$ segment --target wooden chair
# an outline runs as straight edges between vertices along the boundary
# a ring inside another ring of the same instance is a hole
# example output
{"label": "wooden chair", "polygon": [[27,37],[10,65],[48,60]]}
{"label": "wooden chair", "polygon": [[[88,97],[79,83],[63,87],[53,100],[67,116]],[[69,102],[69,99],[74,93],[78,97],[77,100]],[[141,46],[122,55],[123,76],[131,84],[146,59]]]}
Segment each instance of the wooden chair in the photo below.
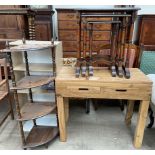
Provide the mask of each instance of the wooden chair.
{"label": "wooden chair", "polygon": [[149,78],[153,83],[152,92],[151,98],[149,111],[150,111],[149,117],[150,119],[150,123],[148,124],[148,128],[151,128],[153,126],[154,122],[155,105],[155,46],[147,45],[141,45],[141,52],[140,52],[141,54],[139,63],[139,67]]}
{"label": "wooden chair", "polygon": [[[10,92],[8,79],[7,66],[6,59],[4,58],[2,59],[0,59],[0,103],[2,103],[6,97],[8,104],[9,102],[9,109],[3,117],[0,123],[0,127],[3,124],[7,117],[11,114],[11,119],[14,119],[14,115],[12,105],[12,100]],[[3,69],[4,75],[2,75],[2,67]]]}

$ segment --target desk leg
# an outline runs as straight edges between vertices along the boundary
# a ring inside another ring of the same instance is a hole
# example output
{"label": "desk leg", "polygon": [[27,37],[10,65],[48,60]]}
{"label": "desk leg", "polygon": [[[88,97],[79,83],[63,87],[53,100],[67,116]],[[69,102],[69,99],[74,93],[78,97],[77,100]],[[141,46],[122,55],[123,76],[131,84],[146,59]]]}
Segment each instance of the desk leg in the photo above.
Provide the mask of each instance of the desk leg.
{"label": "desk leg", "polygon": [[126,125],[129,126],[131,124],[131,120],[133,115],[134,104],[134,100],[129,100],[128,102],[126,115],[125,118]]}
{"label": "desk leg", "polygon": [[65,104],[63,98],[64,97],[58,96],[57,97],[57,105],[58,117],[59,127],[60,137],[60,141],[65,142],[67,138],[66,124],[65,117],[66,119],[65,114]]}
{"label": "desk leg", "polygon": [[66,118],[65,116],[66,122],[67,124],[69,117],[69,99],[68,98],[64,98],[65,108],[65,114]]}
{"label": "desk leg", "polygon": [[140,148],[142,144],[144,132],[146,120],[148,112],[149,105],[149,101],[141,101],[139,109],[139,113],[138,120],[135,133],[134,141],[134,145],[136,148]]}

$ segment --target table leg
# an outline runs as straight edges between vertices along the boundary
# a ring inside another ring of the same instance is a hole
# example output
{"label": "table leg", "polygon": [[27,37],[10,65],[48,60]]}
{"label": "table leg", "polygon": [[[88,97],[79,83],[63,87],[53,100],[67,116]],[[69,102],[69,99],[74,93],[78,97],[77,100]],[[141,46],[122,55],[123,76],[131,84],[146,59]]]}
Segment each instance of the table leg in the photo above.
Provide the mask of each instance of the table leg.
{"label": "table leg", "polygon": [[131,124],[131,120],[133,115],[134,104],[134,100],[128,100],[127,110],[125,118],[126,125],[129,126]]}
{"label": "table leg", "polygon": [[66,117],[65,118],[67,124],[69,117],[69,99],[68,98],[64,98],[65,110],[65,115]]}
{"label": "table leg", "polygon": [[59,127],[60,137],[60,141],[65,142],[67,138],[66,124],[65,117],[66,119],[65,114],[65,103],[63,97],[59,96],[57,96],[57,105],[58,117]]}
{"label": "table leg", "polygon": [[134,145],[136,148],[140,148],[142,144],[144,132],[146,120],[148,112],[149,105],[149,101],[141,101],[139,109],[139,113],[138,120],[135,133],[134,140]]}

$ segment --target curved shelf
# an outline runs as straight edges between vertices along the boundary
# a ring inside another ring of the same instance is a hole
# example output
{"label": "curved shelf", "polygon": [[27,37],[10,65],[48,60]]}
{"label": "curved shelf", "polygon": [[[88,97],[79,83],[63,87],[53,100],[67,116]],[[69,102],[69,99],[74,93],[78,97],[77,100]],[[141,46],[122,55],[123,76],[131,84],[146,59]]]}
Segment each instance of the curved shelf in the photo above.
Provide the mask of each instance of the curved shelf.
{"label": "curved shelf", "polygon": [[55,104],[49,103],[26,103],[21,109],[21,118],[16,119],[19,121],[23,121],[36,119],[44,116],[48,114],[54,110],[55,110],[56,106]]}
{"label": "curved shelf", "polygon": [[[52,66],[53,68],[52,62],[51,64],[49,63],[44,64],[46,63],[29,63],[29,70],[35,72],[49,72],[53,71]],[[19,64],[15,66],[14,66],[13,70],[16,71],[26,71],[25,65],[26,67],[25,63],[20,63],[22,64]]]}
{"label": "curved shelf", "polygon": [[45,126],[34,126],[28,135],[26,139],[26,142],[24,146],[22,147],[25,148],[31,148],[39,146],[46,144],[54,139],[58,134],[58,132],[59,132],[57,127]]}
{"label": "curved shelf", "polygon": [[25,77],[21,79],[21,80],[17,82],[16,87],[11,87],[11,90],[15,90],[28,89],[33,88],[44,85],[54,80],[56,78],[54,77],[39,76],[25,76]]}
{"label": "curved shelf", "polygon": [[[33,88],[32,91],[33,94],[50,94],[50,95],[54,93],[56,92],[54,90],[50,90],[46,89],[48,90],[40,88],[38,90],[38,87],[35,88]],[[29,93],[28,89],[24,89],[22,90],[18,90],[18,94],[28,94]]]}

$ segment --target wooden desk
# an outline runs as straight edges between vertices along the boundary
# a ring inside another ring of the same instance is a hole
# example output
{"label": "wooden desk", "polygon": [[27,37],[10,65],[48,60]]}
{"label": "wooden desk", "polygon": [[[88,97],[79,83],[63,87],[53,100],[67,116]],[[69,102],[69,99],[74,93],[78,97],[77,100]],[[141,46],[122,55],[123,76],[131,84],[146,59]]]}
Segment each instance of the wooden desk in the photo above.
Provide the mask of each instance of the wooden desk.
{"label": "wooden desk", "polygon": [[142,143],[145,125],[146,119],[147,117],[150,98],[152,86],[152,82],[137,68],[130,69],[131,73],[131,78],[129,79],[114,77],[112,77],[109,70],[100,70],[98,69],[94,70],[94,76],[87,79],[82,77],[80,78],[75,78],[74,68],[68,67],[63,67],[59,73],[56,79],[56,91],[57,101],[58,115],[59,123],[60,137],[60,141],[65,142],[67,139],[67,133],[66,126],[69,115],[68,112],[68,98],[72,97],[79,98],[94,98],[117,99],[125,99],[129,100],[126,117],[125,118],[126,125],[130,125],[133,112],[134,100],[141,100],[136,130],[134,140],[134,145],[136,148],[140,148]]}

